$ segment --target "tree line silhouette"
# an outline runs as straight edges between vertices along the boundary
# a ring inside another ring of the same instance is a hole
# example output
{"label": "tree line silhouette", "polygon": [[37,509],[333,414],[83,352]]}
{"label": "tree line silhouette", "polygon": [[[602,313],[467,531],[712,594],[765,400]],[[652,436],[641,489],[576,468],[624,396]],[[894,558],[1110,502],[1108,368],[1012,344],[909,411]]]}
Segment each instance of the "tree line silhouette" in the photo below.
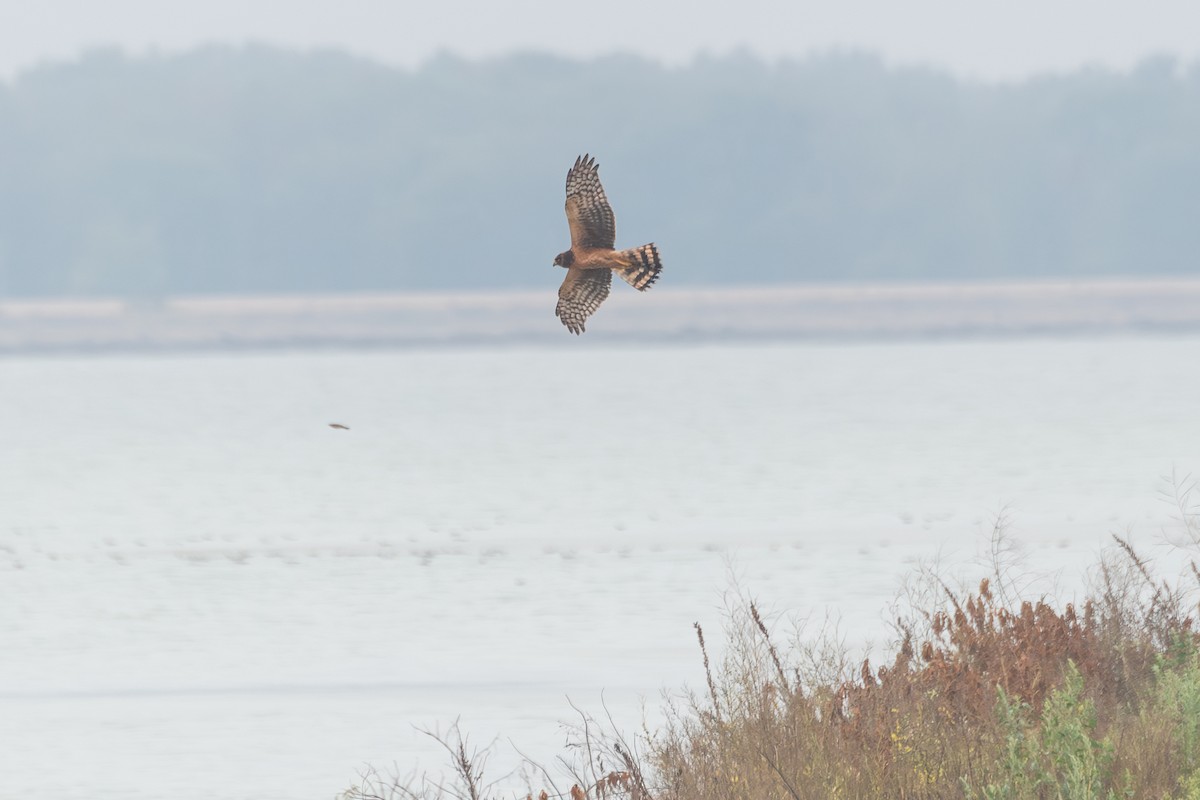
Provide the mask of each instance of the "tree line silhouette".
{"label": "tree line silhouette", "polygon": [[1200,250],[1200,68],[1165,58],[1150,59],[1129,73],[1084,71],[1008,84],[967,83],[930,69],[890,68],[870,54],[837,54],[771,63],[746,54],[704,58],[677,69],[627,55],[580,62],[530,53],[477,62],[442,56],[413,71],[391,68],[338,53],[213,46],[183,54],[133,57],[111,50],[25,72],[0,88],[0,295],[108,294],[149,297],[167,294],[517,288],[553,284],[551,259],[567,245],[562,179],[578,153],[593,153],[616,211],[618,244],[658,242],[670,284],[696,285],[1195,274]]}

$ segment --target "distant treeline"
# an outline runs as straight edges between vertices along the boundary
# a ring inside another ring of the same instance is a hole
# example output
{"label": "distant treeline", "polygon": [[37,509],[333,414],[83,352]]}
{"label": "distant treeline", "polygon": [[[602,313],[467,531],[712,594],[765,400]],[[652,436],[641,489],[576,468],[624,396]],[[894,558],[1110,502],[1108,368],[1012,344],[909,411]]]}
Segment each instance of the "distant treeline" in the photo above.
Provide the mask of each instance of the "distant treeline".
{"label": "distant treeline", "polygon": [[697,284],[1200,273],[1200,69],[1167,59],[1148,60],[1130,74],[1088,71],[1007,85],[964,83],[930,70],[888,68],[873,56],[839,55],[772,64],[745,55],[705,59],[677,69],[626,56],[582,62],[532,54],[473,63],[443,56],[414,71],[393,69],[337,53],[215,47],[175,56],[128,57],[114,50],[28,72],[0,88],[0,295],[125,294],[527,287],[554,285],[553,256],[568,245],[562,206],[564,173],[580,152],[595,154],[617,214],[619,246],[657,241],[667,265],[663,283]]}

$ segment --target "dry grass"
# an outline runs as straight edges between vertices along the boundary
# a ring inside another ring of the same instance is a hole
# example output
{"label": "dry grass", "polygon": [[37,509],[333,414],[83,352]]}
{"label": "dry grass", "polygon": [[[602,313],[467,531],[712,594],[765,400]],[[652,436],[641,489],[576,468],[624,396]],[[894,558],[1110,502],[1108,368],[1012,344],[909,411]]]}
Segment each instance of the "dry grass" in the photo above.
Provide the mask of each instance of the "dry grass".
{"label": "dry grass", "polygon": [[[1023,598],[1001,569],[970,591],[954,591],[936,580],[937,592],[897,623],[898,644],[885,664],[847,663],[847,651],[835,642],[780,649],[756,604],[748,603],[731,614],[722,661],[713,666],[702,628],[695,626],[708,685],[669,706],[665,726],[639,740],[640,752],[618,736],[603,733],[586,718],[571,788],[555,787],[548,772],[538,769],[548,789],[529,793],[529,800],[807,800],[905,798],[992,800],[1119,798],[1200,798],[1200,641],[1193,629],[1195,586],[1159,580],[1127,540],[1115,536],[1115,548],[1099,567],[1096,587],[1080,606]],[[459,779],[451,783],[367,784],[345,795],[349,798],[487,800],[479,770],[461,743],[446,744]],[[1186,581],[1200,580],[1195,564]]]}

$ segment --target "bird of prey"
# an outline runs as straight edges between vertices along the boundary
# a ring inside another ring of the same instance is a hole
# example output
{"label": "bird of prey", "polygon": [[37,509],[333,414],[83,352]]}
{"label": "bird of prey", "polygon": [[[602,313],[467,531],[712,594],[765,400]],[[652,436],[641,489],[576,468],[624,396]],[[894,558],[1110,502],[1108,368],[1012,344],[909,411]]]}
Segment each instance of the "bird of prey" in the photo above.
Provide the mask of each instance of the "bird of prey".
{"label": "bird of prey", "polygon": [[569,331],[577,335],[585,331],[585,322],[609,295],[613,271],[639,291],[647,290],[659,277],[662,267],[657,247],[652,243],[626,250],[615,250],[615,217],[598,176],[598,165],[587,154],[579,157],[567,174],[565,208],[571,236],[571,248],[555,257],[554,264],[567,269],[567,274],[560,288],[556,314]]}
{"label": "bird of prey", "polygon": [[349,427],[343,424],[337,423],[329,423],[329,427],[334,429],[343,430],[349,430]]}

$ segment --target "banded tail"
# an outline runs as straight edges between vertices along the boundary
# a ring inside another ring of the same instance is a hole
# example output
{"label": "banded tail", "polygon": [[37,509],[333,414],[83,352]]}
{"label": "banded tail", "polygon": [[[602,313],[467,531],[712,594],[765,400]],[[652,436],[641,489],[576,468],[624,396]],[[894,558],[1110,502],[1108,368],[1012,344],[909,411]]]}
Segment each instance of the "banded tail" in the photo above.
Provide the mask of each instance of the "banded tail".
{"label": "banded tail", "polygon": [[620,259],[623,263],[627,262],[628,266],[619,267],[616,271],[626,282],[640,291],[644,291],[652,286],[658,278],[663,268],[658,251],[655,244],[652,243],[619,252]]}

